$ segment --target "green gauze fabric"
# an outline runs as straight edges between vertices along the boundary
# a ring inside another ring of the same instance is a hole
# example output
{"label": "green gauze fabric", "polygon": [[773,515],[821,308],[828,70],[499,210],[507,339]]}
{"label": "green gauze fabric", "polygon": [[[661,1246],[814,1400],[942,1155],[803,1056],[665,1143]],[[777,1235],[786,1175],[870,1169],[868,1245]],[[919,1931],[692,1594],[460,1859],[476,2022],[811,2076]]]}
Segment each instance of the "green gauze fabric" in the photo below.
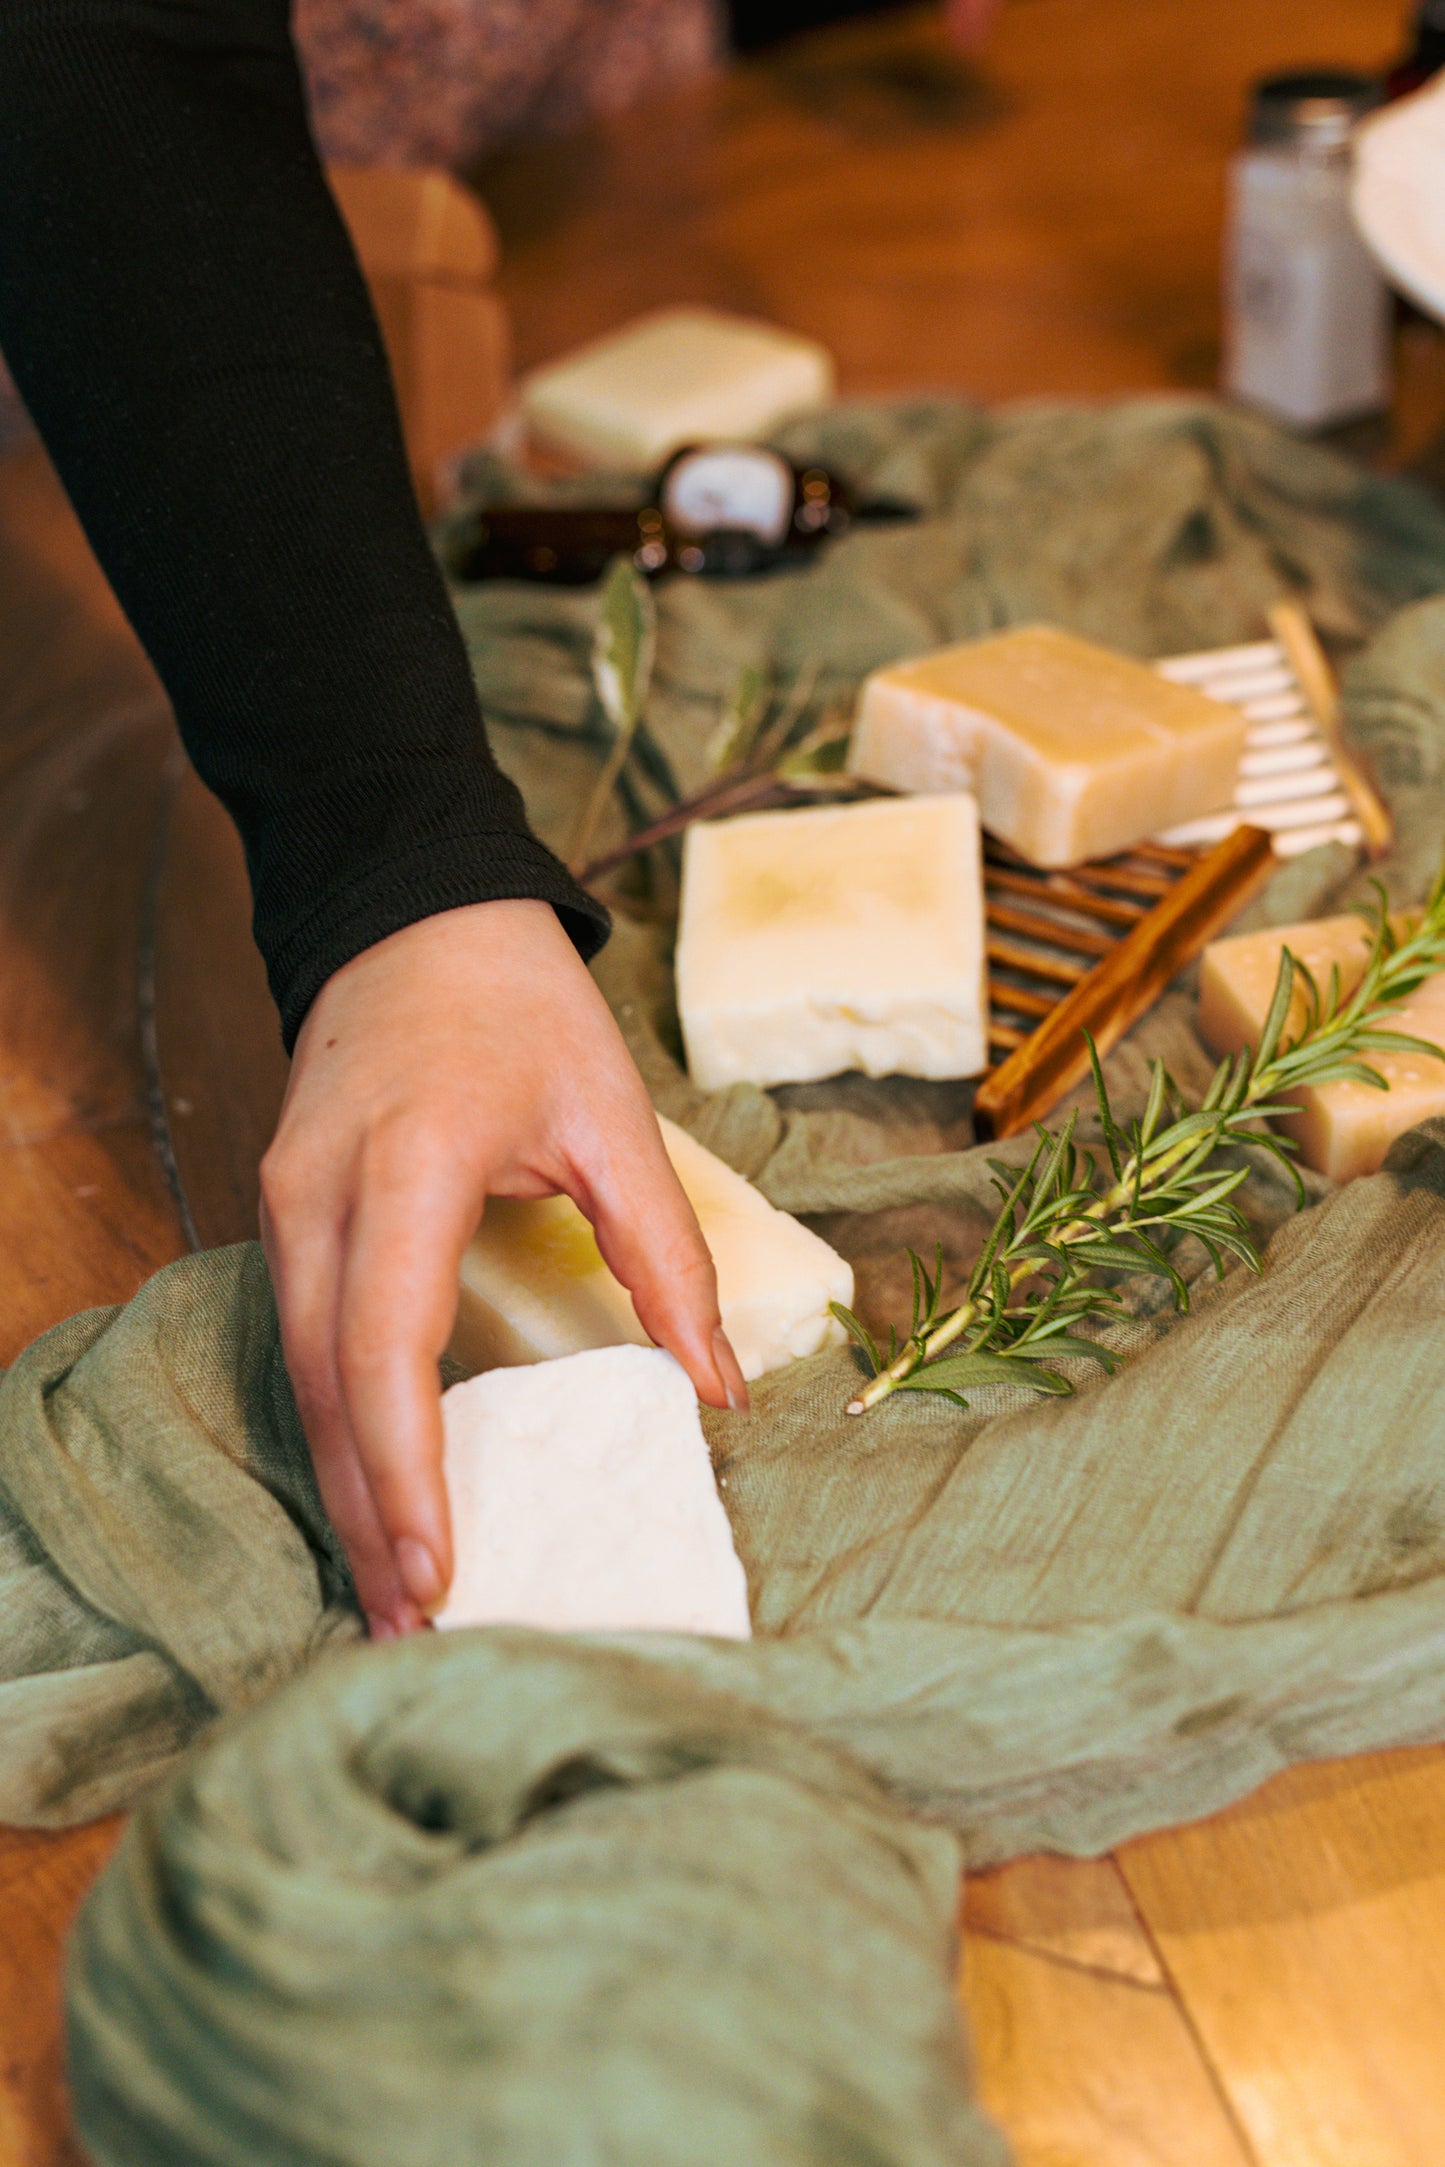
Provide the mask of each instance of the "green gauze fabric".
{"label": "green gauze fabric", "polygon": [[323,2160],[353,2167],[540,2167],[627,2162],[630,2167],[1003,2167],[1005,2147],[968,2103],[966,2059],[950,1990],[958,1855],[950,1837],[912,1825],[853,1762],[745,1704],[626,1655],[523,1633],[449,1635],[327,1660],[199,1753],[141,1808],[82,1919],[70,1951],[70,2056],[82,2138],[96,2161],[148,2167],[290,2167]]}
{"label": "green gauze fabric", "polygon": [[[792,456],[841,471],[861,496],[915,505],[917,520],[856,529],[808,571],[738,582],[675,579],[658,587],[657,667],[628,795],[632,815],[649,815],[710,779],[706,751],[721,704],[747,665],[773,686],[771,718],[800,703],[804,724],[850,700],[867,670],[931,646],[1042,618],[1146,657],[1260,638],[1271,602],[1298,597],[1328,634],[1357,639],[1398,618],[1366,662],[1349,718],[1379,766],[1401,820],[1400,848],[1387,871],[1402,901],[1421,894],[1438,857],[1445,810],[1445,621],[1439,604],[1408,608],[1445,590],[1445,509],[1420,488],[1380,478],[1216,402],[1161,397],[1092,408],[1036,405],[995,413],[944,401],[844,407],[792,427],[779,441]],[[960,1233],[955,1206],[988,1195],[987,1167],[969,1152],[968,1093],[862,1079],[768,1093],[741,1086],[704,1098],[682,1075],[669,969],[675,892],[656,857],[650,887],[634,896],[597,970],[658,1105],[794,1213],[841,1214],[819,1226],[859,1267],[861,1295],[889,1315],[907,1307],[906,1240],[963,1264],[978,1223]],[[597,606],[593,594],[489,583],[455,594],[491,735],[546,839],[563,849],[607,741],[587,668]],[[1141,1081],[1143,1053],[1163,1052],[1186,1085],[1208,1073],[1182,1000],[1159,1008],[1114,1063],[1125,1098]],[[1294,866],[1261,910],[1276,923],[1310,915],[1331,901],[1350,865],[1338,849]],[[475,461],[469,479],[473,500],[519,493],[519,480],[490,459]],[[597,847],[624,833],[620,807]]]}
{"label": "green gauze fabric", "polygon": [[[1068,1402],[980,1402],[967,1417],[940,1399],[896,1399],[863,1423],[841,1413],[854,1373],[844,1352],[821,1355],[759,1384],[754,1418],[707,1417],[759,1636],[748,1645],[646,1636],[622,1643],[635,1658],[804,1726],[865,1762],[901,1802],[954,1826],[976,1864],[1043,1847],[1079,1853],[1212,1809],[1291,1760],[1445,1734],[1445,1123],[1402,1139],[1385,1174],[1349,1186],[1277,1235],[1262,1279],[1237,1274],[1174,1330],[1146,1317],[1125,1327],[1126,1369]],[[311,1481],[259,1250],[246,1245],[169,1266],[127,1309],[76,1319],[35,1343],[0,1383],[0,1506],[12,1561],[1,1582],[9,1676],[0,1689],[0,1818],[43,1823],[73,1820],[136,1797],[214,1716],[261,1700],[324,1644],[359,1631]]]}
{"label": "green gauze fabric", "polygon": [[[1445,1735],[1445,1127],[1431,1123],[1398,1146],[1388,1171],[1294,1215],[1278,1183],[1252,1181],[1249,1208],[1271,1249],[1262,1281],[1239,1274],[1175,1328],[1146,1303],[1118,1331],[1128,1367],[1064,1404],[981,1394],[970,1414],[918,1395],[847,1422],[850,1356],[833,1352],[765,1381],[751,1422],[708,1418],[759,1631],[754,1642],[460,1639],[434,1657],[336,1653],[172,1779],[93,1901],[73,1977],[83,2114],[102,2161],[156,2157],[117,2135],[125,2115],[169,2114],[212,2132],[208,2160],[251,2161],[276,2107],[258,2070],[291,2053],[289,2097],[335,2095],[338,2019],[306,1969],[308,1904],[333,1905],[345,1936],[333,1980],[365,1978],[386,2037],[357,2055],[370,2081],[401,2096],[455,2035],[422,1995],[396,2016],[391,1977],[346,1969],[381,1919],[366,1897],[333,1895],[357,1862],[356,1814],[331,1809],[359,1766],[325,1759],[362,1704],[390,1738],[389,1681],[434,1675],[408,1700],[418,1785],[512,1828],[506,1737],[526,1706],[528,1768],[566,1760],[579,1707],[610,1737],[616,1682],[681,1738],[726,1696],[728,1748],[702,1783],[642,1784],[550,1812],[476,1859],[478,1898],[609,1813],[632,1815],[611,1867],[645,1919],[710,1813],[711,1784],[766,1790],[760,1809],[861,1844],[835,1957],[884,1973],[945,1926],[936,1894],[912,1917],[865,1890],[896,1838],[855,1763],[899,1806],[950,1825],[974,1862],[1043,1847],[1082,1853],[1215,1807],[1292,1759]],[[766,668],[780,703],[801,676],[809,711],[846,694],[876,661],[1040,615],[1147,654],[1257,636],[1267,602],[1297,592],[1333,631],[1379,634],[1350,673],[1348,719],[1373,752],[1401,824],[1391,890],[1416,894],[1445,828],[1445,601],[1445,517],[1422,496],[1199,402],[987,416],[952,406],[841,410],[789,435],[788,445],[926,513],[915,525],[856,532],[807,573],[729,586],[675,580],[659,592],[658,675],[630,788],[636,812],[700,781],[719,701],[744,661]],[[72,1320],[34,1345],[0,1383],[0,1816],[55,1825],[137,1798],[218,1715],[243,1712],[359,1625],[306,1462],[259,1252],[240,1248],[172,1266],[126,1309]],[[849,1252],[872,1313],[898,1315],[901,1246],[942,1239],[951,1271],[964,1269],[987,1219],[987,1153],[971,1147],[967,1086],[839,1083],[702,1097],[681,1073],[672,1005],[668,866],[655,857],[598,969],[658,1104]],[[595,598],[500,586],[458,598],[494,735],[544,831],[562,836],[604,744],[586,676]],[[1157,1006],[1109,1063],[1120,1104],[1136,1102],[1149,1051],[1165,1051],[1187,1089],[1208,1073],[1184,985]],[[541,1940],[498,1910],[487,1993],[524,1996],[530,1967],[560,1983],[573,1910],[561,1900]],[[760,1890],[758,1919],[725,1923],[743,1952],[755,1925],[808,1970],[815,1883],[801,1867]],[[1305,916],[1343,888],[1349,858],[1326,851],[1281,875],[1256,918]],[[766,2069],[811,2067],[835,2117],[861,2133],[873,2108],[842,2109],[821,2044],[802,2027]],[[416,1825],[377,1813],[376,1875],[401,1890],[415,1882]],[[786,2150],[801,2123],[782,2109],[752,2159],[889,2159],[868,2144]],[[933,2006],[925,1995],[885,2038],[908,2101]],[[165,2047],[168,2013],[231,2041],[225,2059]],[[562,2157],[538,2082],[525,2091],[537,2160]],[[685,2036],[710,2070],[714,2003],[696,1991]],[[603,1978],[606,1934],[578,1929],[575,1978]],[[486,1680],[458,1719],[449,1681],[475,1662]],[[301,2156],[360,2161],[360,2135]],[[230,1866],[201,1837],[219,1821],[236,1842]],[[311,1865],[280,1872],[281,1825]],[[718,2000],[716,2029],[733,2037],[735,1981]],[[458,1755],[490,1756],[486,1781],[461,1776]],[[611,1985],[595,2020],[606,2029],[623,2004]]]}

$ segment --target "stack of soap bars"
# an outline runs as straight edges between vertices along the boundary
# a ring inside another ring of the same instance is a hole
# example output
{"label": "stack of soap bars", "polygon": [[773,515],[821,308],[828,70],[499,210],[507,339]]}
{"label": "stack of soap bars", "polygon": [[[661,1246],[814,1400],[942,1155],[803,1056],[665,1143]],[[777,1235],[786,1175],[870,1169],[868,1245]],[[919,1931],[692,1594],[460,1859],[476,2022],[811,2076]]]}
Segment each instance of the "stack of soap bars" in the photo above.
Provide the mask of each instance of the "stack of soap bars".
{"label": "stack of soap bars", "polygon": [[[980,1134],[1005,1136],[1045,1113],[1084,1071],[1087,1031],[1105,1051],[1243,904],[1272,861],[1327,841],[1380,848],[1388,817],[1338,741],[1330,675],[1302,611],[1281,605],[1271,640],[1144,665],[1049,626],[1029,626],[885,667],[864,682],[847,756],[850,773],[895,794],[887,801],[747,816],[692,828],[685,847],[678,1000],[691,1072],[708,1089],[743,1080],[766,1085],[843,1071],[983,1079],[974,1105]],[[981,856],[957,807],[973,805],[984,836]],[[978,893],[960,896],[958,874],[965,862]]]}
{"label": "stack of soap bars", "polygon": [[[863,684],[847,760],[851,773],[893,794],[864,803],[748,815],[693,826],[686,837],[677,967],[678,1006],[691,1074],[704,1088],[803,1081],[846,1071],[958,1079],[982,1076],[995,1053],[1011,1054],[1119,945],[1145,1001],[1163,988],[1149,973],[1161,961],[1174,969],[1225,921],[1268,857],[1265,837],[1231,854],[1201,903],[1192,893],[1141,942],[1133,931],[1191,873],[1195,852],[1146,839],[1229,805],[1239,788],[1251,721],[1237,704],[1137,662],[1050,627],[1036,625],[943,650],[878,670]],[[1106,1042],[1138,1014],[1125,991],[1082,1021]],[[1048,1073],[1054,1097],[1073,1079]],[[1082,1030],[1064,1019],[1082,1057]]]}

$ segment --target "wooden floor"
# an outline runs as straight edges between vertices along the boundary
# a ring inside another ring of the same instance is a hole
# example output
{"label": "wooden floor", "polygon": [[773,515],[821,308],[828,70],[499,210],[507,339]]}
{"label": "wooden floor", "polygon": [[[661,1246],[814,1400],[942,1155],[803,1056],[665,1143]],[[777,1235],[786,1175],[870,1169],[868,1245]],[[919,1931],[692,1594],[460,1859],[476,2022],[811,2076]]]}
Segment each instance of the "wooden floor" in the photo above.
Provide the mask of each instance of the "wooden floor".
{"label": "wooden floor", "polygon": [[[952,62],[924,16],[828,36],[573,144],[513,155],[482,177],[505,236],[504,279],[524,364],[642,307],[681,297],[757,309],[826,339],[854,390],[934,384],[989,397],[1209,384],[1218,350],[1215,281],[1223,169],[1249,75],[1291,61],[1377,62],[1398,32],[1394,0],[1006,0],[994,43],[976,70]],[[1445,2160],[1445,1754],[1428,1751],[1297,1770],[1210,1822],[1139,1841],[1098,1863],[1028,1860],[969,1884],[961,1992],[973,2025],[982,2090],[1026,2167],[1428,2167]],[[126,1297],[186,1240],[165,1161],[169,1158],[202,1239],[230,1239],[253,1223],[255,1162],[282,1076],[279,1047],[245,935],[243,881],[232,835],[176,757],[162,702],[40,459],[0,468],[0,1362],[71,1309]],[[66,1921],[117,1832],[109,1823],[61,1838],[0,1831],[0,2167],[52,2167],[78,2157],[67,2134],[59,2050],[59,1956]],[[1390,464],[1419,458],[1445,426],[1445,360],[1439,339],[1418,326],[1406,336],[1403,397],[1393,425],[1363,437]]]}

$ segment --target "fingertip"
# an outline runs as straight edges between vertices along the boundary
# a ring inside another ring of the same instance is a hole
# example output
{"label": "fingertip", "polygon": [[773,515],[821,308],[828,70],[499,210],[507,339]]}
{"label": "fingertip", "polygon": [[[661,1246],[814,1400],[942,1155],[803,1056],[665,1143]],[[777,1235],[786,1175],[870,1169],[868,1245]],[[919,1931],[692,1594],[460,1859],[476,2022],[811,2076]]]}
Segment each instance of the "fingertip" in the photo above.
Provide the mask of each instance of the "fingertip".
{"label": "fingertip", "polygon": [[439,1608],[445,1597],[446,1584],[435,1555],[427,1544],[410,1536],[401,1536],[394,1547],[398,1573],[403,1587],[412,1604],[424,1616]]}
{"label": "fingertip", "polygon": [[367,1612],[365,1620],[369,1639],[377,1641],[391,1641],[431,1627],[432,1620],[404,1597],[398,1599],[388,1611]]}
{"label": "fingertip", "polygon": [[720,1323],[712,1335],[712,1350],[717,1373],[724,1390],[726,1405],[730,1411],[747,1416],[751,1411],[749,1391],[737,1356],[723,1327]]}

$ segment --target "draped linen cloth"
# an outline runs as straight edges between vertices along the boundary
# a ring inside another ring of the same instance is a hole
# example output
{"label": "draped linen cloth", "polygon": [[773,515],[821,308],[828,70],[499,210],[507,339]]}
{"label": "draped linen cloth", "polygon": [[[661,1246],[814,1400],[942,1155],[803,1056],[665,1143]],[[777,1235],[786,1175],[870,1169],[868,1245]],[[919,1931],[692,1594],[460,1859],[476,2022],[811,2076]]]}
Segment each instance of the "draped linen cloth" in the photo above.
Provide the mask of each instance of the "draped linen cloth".
{"label": "draped linen cloth", "polygon": [[[1304,1213],[1268,1172],[1244,1191],[1267,1269],[1206,1285],[1181,1323],[1145,1296],[1114,1333],[1126,1366],[1061,1403],[981,1391],[968,1412],[920,1394],[848,1420],[854,1358],[834,1350],[761,1381],[752,1419],[705,1418],[756,1618],[753,1643],[467,1634],[434,1650],[364,1650],[344,1560],[321,1511],[284,1370],[265,1265],[253,1246],[185,1259],[125,1307],[68,1320],[0,1379],[0,1816],[55,1826],[143,1797],[137,1820],[81,1920],[70,1997],[80,2125],[98,2161],[318,2159],[568,2158],[569,2132],[608,2131],[607,2159],[996,2160],[929,1978],[947,1951],[953,1845],[973,1864],[1043,1847],[1081,1854],[1218,1807],[1294,1760],[1445,1736],[1445,1123],[1402,1138],[1383,1173],[1334,1193],[1315,1179]],[[1400,830],[1385,879],[1408,902],[1434,870],[1444,822],[1445,518],[1426,496],[1199,402],[1149,401],[1103,410],[845,409],[790,432],[786,447],[923,511],[912,525],[857,531],[808,573],[723,587],[677,581],[660,591],[659,668],[632,790],[634,814],[701,780],[718,701],[745,660],[819,710],[879,660],[1039,615],[1148,654],[1257,636],[1269,601],[1296,592],[1340,638],[1376,634],[1347,672],[1348,726],[1373,757]],[[599,975],[659,1105],[851,1253],[871,1312],[898,1316],[901,1246],[939,1240],[957,1277],[988,1224],[991,1152],[970,1145],[967,1087],[861,1082],[700,1095],[680,1071],[669,967],[671,874],[661,853],[635,882]],[[594,598],[516,587],[459,595],[491,729],[545,833],[562,833],[605,748],[585,669]],[[1207,1074],[1186,979],[1136,1029],[1108,1065],[1120,1106],[1137,1102],[1152,1051],[1191,1089]],[[1301,917],[1350,893],[1352,861],[1337,849],[1290,866],[1250,914],[1255,923]],[[876,2012],[876,2056],[853,2055],[847,2008],[872,2012],[871,1979],[895,1983]],[[656,2138],[695,2111],[704,2138],[671,2154]],[[686,1991],[658,1996],[647,1982],[672,1962]],[[474,489],[518,486],[479,461]],[[784,1996],[743,1988],[774,1966]],[[411,2136],[425,2095],[433,2149]]]}

